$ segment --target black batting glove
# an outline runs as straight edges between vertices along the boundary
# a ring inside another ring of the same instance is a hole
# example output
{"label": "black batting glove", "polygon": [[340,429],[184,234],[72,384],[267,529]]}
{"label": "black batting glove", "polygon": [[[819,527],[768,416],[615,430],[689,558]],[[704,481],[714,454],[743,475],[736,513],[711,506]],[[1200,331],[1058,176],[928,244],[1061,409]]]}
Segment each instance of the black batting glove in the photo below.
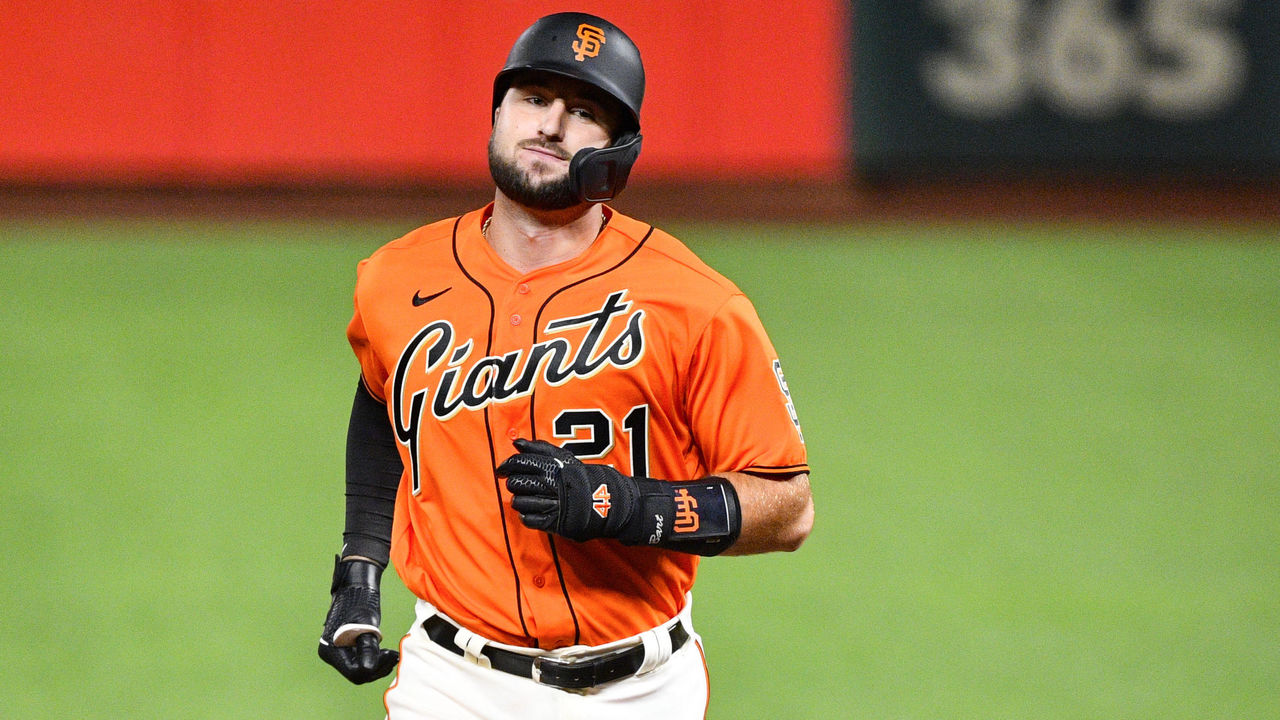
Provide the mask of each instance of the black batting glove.
{"label": "black batting glove", "polygon": [[517,439],[513,443],[519,453],[508,458],[497,469],[498,476],[507,478],[506,487],[513,494],[512,505],[527,527],[552,532],[576,541],[607,537],[616,538],[628,545],[658,545],[670,531],[669,510],[664,509],[655,514],[645,510],[647,503],[670,504],[669,492],[664,500],[661,481],[626,476],[606,464],[583,464],[569,451],[546,442]]}
{"label": "black batting glove", "polygon": [[399,660],[399,652],[380,648],[380,579],[383,569],[377,564],[362,560],[341,560],[335,557],[335,565],[331,588],[332,603],[327,616],[318,649],[319,656],[354,684],[362,684],[384,677],[394,670]]}

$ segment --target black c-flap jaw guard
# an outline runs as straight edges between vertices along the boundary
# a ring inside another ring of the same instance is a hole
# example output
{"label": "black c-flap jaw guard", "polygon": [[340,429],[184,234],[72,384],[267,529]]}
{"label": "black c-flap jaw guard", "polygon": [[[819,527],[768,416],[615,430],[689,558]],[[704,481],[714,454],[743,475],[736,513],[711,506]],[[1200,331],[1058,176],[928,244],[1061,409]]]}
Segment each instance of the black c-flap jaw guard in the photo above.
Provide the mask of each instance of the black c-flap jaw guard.
{"label": "black c-flap jaw guard", "polygon": [[625,186],[631,169],[638,157],[641,148],[642,136],[636,133],[629,133],[619,138],[618,142],[604,148],[585,148],[577,152],[571,160],[569,170],[570,180],[576,189],[580,201],[594,203],[612,200]]}

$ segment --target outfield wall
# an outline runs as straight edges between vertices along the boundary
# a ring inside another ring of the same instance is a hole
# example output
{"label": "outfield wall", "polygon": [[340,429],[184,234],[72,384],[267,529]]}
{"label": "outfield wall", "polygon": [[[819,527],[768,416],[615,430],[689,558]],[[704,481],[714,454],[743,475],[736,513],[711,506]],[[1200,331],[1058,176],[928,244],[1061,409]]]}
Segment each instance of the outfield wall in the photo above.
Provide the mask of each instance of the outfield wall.
{"label": "outfield wall", "polygon": [[[488,2],[264,3],[245,0],[58,0],[8,5],[0,23],[0,215],[44,215],[62,212],[276,211],[415,212],[426,204],[450,208],[490,195],[485,155],[492,78],[520,30],[538,16],[570,7],[605,15],[627,30],[642,48],[649,79],[643,112],[645,149],[624,203],[674,216],[844,219],[886,216],[966,216],[1280,218],[1280,13],[1265,0],[988,0],[946,5],[924,0],[811,0],[766,4],[656,0],[627,7],[605,2]],[[1068,50],[1084,37],[1084,53],[1064,52],[1050,75],[1028,55],[969,56],[1055,38]],[[999,43],[986,36],[993,18],[966,7],[1007,10]],[[1132,100],[1165,87],[1160,113]],[[1110,65],[1089,54],[1101,48],[1124,50]]]}

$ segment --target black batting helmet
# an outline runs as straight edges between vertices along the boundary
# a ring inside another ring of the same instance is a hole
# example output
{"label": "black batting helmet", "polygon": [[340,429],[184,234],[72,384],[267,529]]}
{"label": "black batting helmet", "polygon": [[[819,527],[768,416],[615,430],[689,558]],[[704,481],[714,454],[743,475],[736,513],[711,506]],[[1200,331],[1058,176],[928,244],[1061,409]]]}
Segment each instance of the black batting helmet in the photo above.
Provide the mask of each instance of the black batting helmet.
{"label": "black batting helmet", "polygon": [[566,12],[545,16],[526,29],[515,42],[502,69],[495,78],[492,111],[498,107],[517,73],[531,71],[549,73],[579,80],[599,89],[618,102],[624,111],[619,130],[608,148],[579,150],[570,162],[570,173],[578,188],[580,199],[585,202],[599,202],[611,199],[624,187],[631,168],[638,156],[641,142],[639,114],[644,92],[645,78],[639,51],[632,40],[616,26],[600,17],[584,13]]}
{"label": "black batting helmet", "polygon": [[565,12],[542,17],[523,32],[512,47],[504,67],[495,78],[492,110],[497,108],[510,84],[512,75],[520,71],[540,71],[573,78],[587,83],[605,92],[619,102],[630,115],[622,120],[630,125],[626,130],[639,131],[639,115],[645,87],[644,71],[638,49],[629,37],[613,24],[599,17],[585,13]]}

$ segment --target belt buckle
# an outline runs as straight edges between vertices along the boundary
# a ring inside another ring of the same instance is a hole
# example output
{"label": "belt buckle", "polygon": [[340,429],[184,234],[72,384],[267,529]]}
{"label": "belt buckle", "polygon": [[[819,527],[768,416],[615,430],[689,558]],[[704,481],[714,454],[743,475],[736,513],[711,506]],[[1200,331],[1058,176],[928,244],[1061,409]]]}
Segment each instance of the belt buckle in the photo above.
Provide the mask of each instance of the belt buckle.
{"label": "belt buckle", "polygon": [[532,679],[537,683],[565,689],[585,689],[594,685],[593,670],[592,664],[588,662],[581,662],[565,661],[554,658],[538,656],[533,659],[531,674]]}
{"label": "belt buckle", "polygon": [[532,679],[538,683],[569,690],[581,690],[597,686],[598,668],[636,649],[635,647],[627,647],[588,657],[580,658],[571,657],[564,659],[541,656],[534,657],[531,672]]}

